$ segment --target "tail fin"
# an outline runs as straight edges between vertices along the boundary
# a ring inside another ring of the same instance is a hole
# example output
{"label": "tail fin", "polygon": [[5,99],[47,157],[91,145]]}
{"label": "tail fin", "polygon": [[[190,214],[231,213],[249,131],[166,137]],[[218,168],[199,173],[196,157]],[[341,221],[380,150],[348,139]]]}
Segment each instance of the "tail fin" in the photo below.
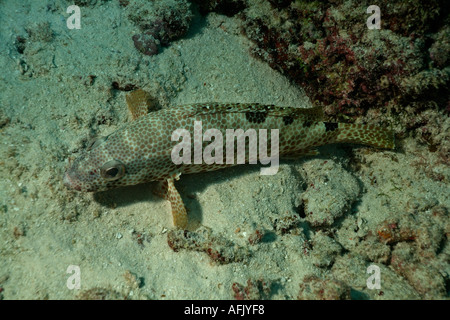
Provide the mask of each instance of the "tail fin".
{"label": "tail fin", "polygon": [[394,149],[395,145],[394,133],[386,128],[377,127],[374,125],[354,124],[340,123],[338,125],[339,132],[335,142],[339,143],[343,142],[367,145],[380,148]]}

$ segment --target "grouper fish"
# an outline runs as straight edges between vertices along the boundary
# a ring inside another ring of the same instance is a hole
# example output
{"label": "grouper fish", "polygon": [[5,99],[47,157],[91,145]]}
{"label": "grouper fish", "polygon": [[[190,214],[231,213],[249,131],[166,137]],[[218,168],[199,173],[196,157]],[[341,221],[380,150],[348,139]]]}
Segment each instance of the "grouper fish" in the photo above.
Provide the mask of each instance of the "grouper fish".
{"label": "grouper fish", "polygon": [[[318,107],[312,108],[283,107],[253,103],[200,103],[160,109],[156,111],[148,112],[150,98],[148,93],[140,89],[127,95],[127,103],[132,115],[133,121],[107,136],[92,141],[77,159],[70,162],[64,176],[64,183],[68,188],[83,192],[97,192],[119,187],[139,184],[151,181],[159,181],[157,194],[170,201],[174,226],[178,228],[186,228],[188,220],[186,210],[180,195],[176,189],[174,183],[180,175],[214,170],[238,164],[225,161],[225,154],[221,153],[220,148],[209,148],[213,157],[224,157],[222,162],[200,161],[182,162],[174,161],[174,148],[180,145],[180,140],[174,140],[174,132],[188,133],[193,137],[213,129],[224,137],[229,129],[241,129],[246,132],[253,130],[259,135],[266,130],[268,150],[273,150],[274,140],[270,133],[277,129],[278,155],[282,158],[295,158],[300,156],[317,154],[316,147],[333,143],[353,143],[388,149],[394,149],[394,136],[392,132],[384,128],[373,125],[338,123],[323,121],[322,109]],[[248,152],[244,160],[254,164],[256,159],[250,159],[251,142],[249,138],[244,141]],[[206,149],[208,145],[208,138],[201,141],[201,148]],[[183,156],[189,155],[189,150],[183,149]],[[214,142],[220,141],[216,135]],[[200,123],[202,132],[198,132]]]}

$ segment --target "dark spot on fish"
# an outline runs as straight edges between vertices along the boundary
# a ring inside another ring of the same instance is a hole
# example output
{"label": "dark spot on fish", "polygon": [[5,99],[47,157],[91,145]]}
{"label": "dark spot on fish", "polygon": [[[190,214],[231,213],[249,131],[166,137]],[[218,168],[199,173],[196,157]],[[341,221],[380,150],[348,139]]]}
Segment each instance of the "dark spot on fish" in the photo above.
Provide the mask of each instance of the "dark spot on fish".
{"label": "dark spot on fish", "polygon": [[312,121],[306,120],[305,122],[304,120],[303,127],[307,128],[311,126],[313,123]]}
{"label": "dark spot on fish", "polygon": [[335,131],[338,127],[338,123],[324,122],[325,127],[326,131],[326,132],[331,131]]}
{"label": "dark spot on fish", "polygon": [[262,112],[253,112],[249,111],[245,113],[246,117],[247,120],[252,123],[264,123],[267,117],[267,113],[266,111]]}
{"label": "dark spot on fish", "polygon": [[290,116],[284,116],[283,119],[284,124],[287,125],[288,125],[292,124],[294,119]]}

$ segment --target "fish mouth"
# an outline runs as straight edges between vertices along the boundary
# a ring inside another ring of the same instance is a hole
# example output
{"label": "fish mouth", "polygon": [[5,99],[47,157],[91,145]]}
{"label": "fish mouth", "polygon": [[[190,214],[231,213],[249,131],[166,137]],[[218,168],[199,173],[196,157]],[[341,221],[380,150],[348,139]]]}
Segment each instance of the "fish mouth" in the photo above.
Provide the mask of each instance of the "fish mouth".
{"label": "fish mouth", "polygon": [[63,182],[66,187],[70,189],[75,189],[73,190],[81,191],[81,187],[79,184],[75,183],[73,179],[70,176],[69,171],[66,171],[64,175]]}

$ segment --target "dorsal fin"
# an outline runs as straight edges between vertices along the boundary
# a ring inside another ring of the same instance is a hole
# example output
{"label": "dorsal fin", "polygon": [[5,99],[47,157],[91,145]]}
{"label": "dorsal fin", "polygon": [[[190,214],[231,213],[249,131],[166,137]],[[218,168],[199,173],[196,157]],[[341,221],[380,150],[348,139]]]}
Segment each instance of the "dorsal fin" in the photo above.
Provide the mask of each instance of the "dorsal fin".
{"label": "dorsal fin", "polygon": [[308,120],[315,121],[320,121],[323,117],[323,112],[321,107],[305,108],[287,107],[283,107],[272,105],[267,105],[256,103],[220,103],[214,102],[212,103],[202,103],[190,105],[195,111],[193,115],[197,115],[217,113],[245,113],[249,112],[256,113],[266,113],[268,116],[279,117],[289,116],[293,118],[303,117]]}

